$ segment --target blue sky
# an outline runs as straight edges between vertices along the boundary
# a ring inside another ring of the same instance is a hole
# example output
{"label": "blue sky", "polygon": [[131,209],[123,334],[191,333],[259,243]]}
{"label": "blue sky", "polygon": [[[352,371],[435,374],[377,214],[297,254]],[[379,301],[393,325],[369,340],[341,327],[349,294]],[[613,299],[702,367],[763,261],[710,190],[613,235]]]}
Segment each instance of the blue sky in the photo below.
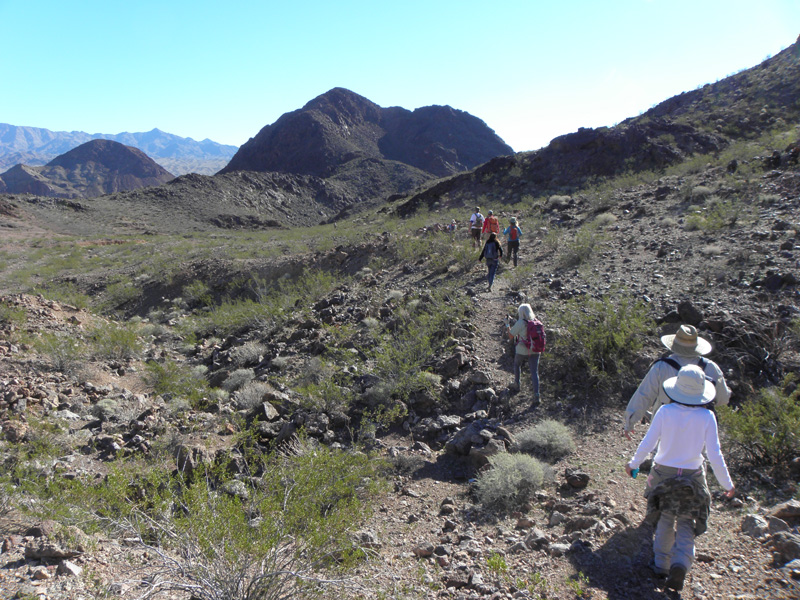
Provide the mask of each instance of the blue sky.
{"label": "blue sky", "polygon": [[585,127],[608,126],[640,113],[667,98],[757,64],[795,42],[800,32],[800,0],[494,0],[408,0],[391,3],[358,1],[138,0],[134,2],[82,0],[0,0],[0,82],[0,122],[58,130],[108,134],[159,129],[194,139],[241,145],[265,126],[333,87],[345,87],[381,105],[411,109],[434,104],[452,106],[481,118],[518,152],[545,146],[554,137]]}

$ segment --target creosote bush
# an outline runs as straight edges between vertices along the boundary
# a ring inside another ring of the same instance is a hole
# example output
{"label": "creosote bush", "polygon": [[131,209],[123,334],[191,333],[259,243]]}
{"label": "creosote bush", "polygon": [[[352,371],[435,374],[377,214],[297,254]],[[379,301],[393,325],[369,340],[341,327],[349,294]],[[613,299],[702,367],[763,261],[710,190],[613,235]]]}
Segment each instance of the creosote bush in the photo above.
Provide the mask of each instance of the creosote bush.
{"label": "creosote bush", "polygon": [[491,468],[481,472],[478,476],[476,484],[476,495],[479,502],[485,509],[506,512],[519,508],[533,497],[533,493],[541,487],[544,477],[544,469],[537,459],[525,454],[519,454],[501,453],[489,458]]}
{"label": "creosote bush", "polygon": [[[124,537],[151,555],[146,566],[141,567],[142,598],[176,591],[199,600],[280,600],[314,595],[343,581],[343,575],[365,557],[364,551],[353,542],[353,534],[369,514],[375,495],[383,492],[385,464],[363,453],[341,452],[319,446],[310,451],[283,455],[248,452],[243,457],[249,473],[261,473],[258,477],[235,479],[223,467],[210,469],[194,478],[175,473],[173,465],[125,461],[116,462],[104,480],[30,479],[31,489],[40,499],[39,508],[43,515],[67,523],[81,522],[83,529]],[[131,566],[133,576],[139,567]]]}
{"label": "creosote bush", "polygon": [[169,360],[162,363],[150,360],[146,365],[145,382],[152,386],[156,393],[172,397],[185,398],[193,407],[197,407],[211,396],[211,390],[205,377],[202,373],[188,366]]}
{"label": "creosote bush", "polygon": [[548,461],[556,461],[575,452],[576,446],[571,432],[567,426],[560,422],[548,419],[518,433],[515,437],[514,451],[530,453]]}
{"label": "creosote bush", "polygon": [[583,296],[573,298],[554,307],[552,312],[554,324],[565,334],[557,339],[558,351],[549,354],[555,360],[571,360],[570,368],[575,367],[574,361],[585,364],[590,376],[599,384],[606,387],[628,379],[631,364],[641,348],[644,340],[650,335],[654,325],[645,304],[640,301],[614,294],[597,299]]}
{"label": "creosote bush", "polygon": [[141,350],[142,345],[139,339],[136,325],[130,323],[124,324],[117,324],[112,322],[97,326],[91,330],[88,336],[91,344],[90,349],[95,356],[106,359],[125,360],[136,357]]}
{"label": "creosote bush", "polygon": [[800,454],[800,388],[795,387],[795,375],[789,375],[783,380],[783,386],[763,389],[754,397],[746,401],[739,409],[734,411],[729,407],[719,407],[717,410],[722,428],[731,444],[742,453],[747,463],[756,466],[778,466],[785,465]]}

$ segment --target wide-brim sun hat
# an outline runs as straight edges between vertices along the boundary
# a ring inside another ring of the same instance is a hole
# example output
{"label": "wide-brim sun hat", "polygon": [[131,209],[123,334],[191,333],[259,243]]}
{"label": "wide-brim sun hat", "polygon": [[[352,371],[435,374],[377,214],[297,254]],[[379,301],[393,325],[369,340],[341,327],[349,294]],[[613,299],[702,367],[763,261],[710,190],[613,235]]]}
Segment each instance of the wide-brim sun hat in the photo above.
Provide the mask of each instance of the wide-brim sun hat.
{"label": "wide-brim sun hat", "polygon": [[682,325],[675,334],[661,336],[661,343],[675,353],[684,356],[701,356],[710,353],[712,349],[710,342],[699,336],[695,327],[690,325]]}
{"label": "wide-brim sun hat", "polygon": [[715,385],[706,377],[702,369],[695,365],[687,365],[679,370],[677,376],[667,379],[662,385],[665,392],[672,401],[681,404],[693,406],[699,406],[708,404],[714,400],[716,393]]}

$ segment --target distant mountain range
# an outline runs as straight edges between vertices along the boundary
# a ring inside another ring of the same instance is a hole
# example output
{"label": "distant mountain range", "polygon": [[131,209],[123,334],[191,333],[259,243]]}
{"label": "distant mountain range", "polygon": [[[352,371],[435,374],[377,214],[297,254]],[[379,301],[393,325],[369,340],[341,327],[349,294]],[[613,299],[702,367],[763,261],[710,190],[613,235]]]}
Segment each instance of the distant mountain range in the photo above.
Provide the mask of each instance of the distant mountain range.
{"label": "distant mountain range", "polygon": [[0,174],[17,164],[32,166],[43,166],[55,158],[91,140],[100,139],[112,140],[141,150],[172,174],[179,175],[187,173],[212,174],[225,167],[237,150],[235,146],[219,144],[208,139],[199,142],[154,129],[150,132],[109,134],[78,132],[56,132],[41,128],[17,126],[0,122]]}

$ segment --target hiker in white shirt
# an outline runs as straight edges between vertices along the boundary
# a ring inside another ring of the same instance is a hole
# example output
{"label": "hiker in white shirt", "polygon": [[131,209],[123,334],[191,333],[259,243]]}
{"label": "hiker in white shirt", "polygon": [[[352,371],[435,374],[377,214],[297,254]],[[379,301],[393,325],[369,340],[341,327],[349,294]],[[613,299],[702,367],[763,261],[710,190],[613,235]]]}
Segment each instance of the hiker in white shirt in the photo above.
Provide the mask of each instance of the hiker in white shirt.
{"label": "hiker in white shirt", "polygon": [[710,503],[710,497],[705,473],[703,451],[707,453],[709,462],[717,480],[726,491],[726,497],[733,497],[735,489],[720,449],[716,416],[709,408],[717,392],[714,385],[697,365],[688,365],[663,383],[662,388],[671,401],[658,409],[646,434],[633,457],[625,467],[627,473],[632,476],[651,451],[658,447],[653,467],[647,481],[645,496],[648,500],[648,521],[658,520],[653,542],[654,558],[653,569],[656,576],[665,577],[664,587],[681,591],[687,573],[693,564],[695,551],[694,538],[705,532]]}

